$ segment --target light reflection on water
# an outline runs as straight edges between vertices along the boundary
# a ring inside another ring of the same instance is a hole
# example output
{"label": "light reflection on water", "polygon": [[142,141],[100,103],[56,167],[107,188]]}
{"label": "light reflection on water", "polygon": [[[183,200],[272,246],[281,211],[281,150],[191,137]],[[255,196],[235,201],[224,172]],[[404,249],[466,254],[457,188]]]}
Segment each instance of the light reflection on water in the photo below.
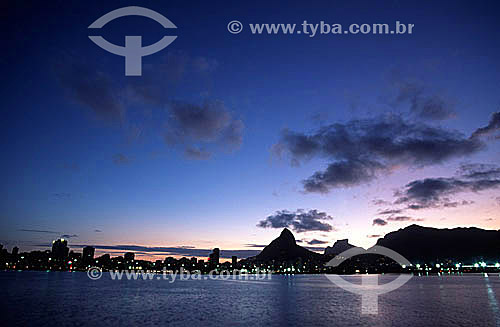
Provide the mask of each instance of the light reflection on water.
{"label": "light reflection on water", "polygon": [[[500,277],[496,275],[486,278],[479,275],[414,277],[400,289],[379,296],[379,314],[374,316],[360,314],[361,299],[359,295],[349,293],[337,287],[322,275],[273,276],[272,280],[256,281],[230,281],[212,280],[167,282],[163,280],[112,281],[107,274],[99,281],[88,280],[86,273],[0,272],[0,288],[3,292],[0,305],[5,313],[0,316],[0,325],[66,325],[117,326],[143,325],[176,326],[186,325],[223,326],[452,326],[500,326],[500,313],[497,300],[500,295]],[[361,283],[361,275],[343,277],[351,282]],[[379,283],[388,283],[394,276],[384,275],[379,277]]]}

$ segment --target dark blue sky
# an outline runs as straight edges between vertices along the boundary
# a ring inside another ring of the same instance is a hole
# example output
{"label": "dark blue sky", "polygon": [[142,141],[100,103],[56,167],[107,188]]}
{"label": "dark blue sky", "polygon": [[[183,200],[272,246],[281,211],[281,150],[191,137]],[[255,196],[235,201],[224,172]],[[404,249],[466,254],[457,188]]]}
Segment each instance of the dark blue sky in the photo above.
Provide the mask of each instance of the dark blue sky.
{"label": "dark blue sky", "polygon": [[[74,244],[219,247],[244,250],[245,244],[269,242],[284,225],[294,229],[305,242],[317,239],[328,242],[348,237],[358,245],[370,245],[376,236],[414,222],[430,226],[474,226],[499,229],[497,164],[499,156],[498,123],[492,115],[499,110],[500,65],[499,8],[497,1],[473,2],[393,1],[257,2],[162,1],[48,2],[2,3],[1,107],[2,161],[0,241],[9,246],[16,244],[27,250],[63,234],[72,235]],[[124,58],[104,51],[89,40],[89,24],[107,12],[130,5],[139,5],[160,12],[179,28],[165,31],[158,23],[143,17],[124,17],[109,23],[98,33],[114,44],[124,44],[125,35],[142,35],[143,44],[152,44],[166,34],[179,36],[167,49],[143,58],[143,76],[124,77]],[[403,23],[415,25],[412,35],[252,35],[247,24],[266,23],[301,24],[305,19],[310,23],[348,24]],[[470,180],[470,171],[488,173],[492,187],[480,188]],[[243,22],[243,33],[233,35],[227,31],[227,24],[234,19]],[[440,179],[439,188],[413,189],[414,185],[425,187],[424,178]],[[395,140],[394,149],[376,144],[379,135]],[[487,133],[471,138],[473,132],[488,125]],[[457,189],[455,179],[470,183]],[[381,214],[385,209],[399,210],[397,214]],[[386,225],[374,223],[375,217],[386,221]],[[407,145],[417,139],[419,148]]]}

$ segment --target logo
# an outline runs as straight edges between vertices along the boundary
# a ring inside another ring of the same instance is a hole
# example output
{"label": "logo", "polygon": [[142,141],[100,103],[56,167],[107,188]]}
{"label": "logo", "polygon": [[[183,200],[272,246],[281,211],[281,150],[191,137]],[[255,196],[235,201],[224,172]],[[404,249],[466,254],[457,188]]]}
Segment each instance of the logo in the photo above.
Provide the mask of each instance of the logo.
{"label": "logo", "polygon": [[[378,285],[378,275],[362,275],[361,280],[361,284],[354,284],[347,281],[338,275],[331,275],[327,274],[326,277],[332,282],[338,286],[349,292],[361,295],[361,314],[378,314],[378,296],[392,291],[402,286],[413,277],[410,275],[400,275],[395,279],[389,283]],[[390,249],[380,246],[374,246],[366,250],[359,248],[352,248],[341,253],[328,262],[326,266],[336,267],[346,260],[352,257],[363,254],[378,254],[392,259],[403,267],[412,265],[408,260],[398,253]]]}
{"label": "logo", "polygon": [[102,272],[101,268],[95,267],[90,267],[87,272],[87,276],[92,280],[97,280],[101,278],[102,276]]}
{"label": "logo", "polygon": [[[90,40],[103,49],[111,53],[125,57],[125,76],[142,76],[142,57],[150,55],[160,51],[172,43],[178,36],[165,36],[157,42],[148,46],[142,46],[142,36],[125,36],[125,46],[119,46],[109,42],[100,36],[89,36]],[[127,16],[141,16],[149,18],[156,21],[165,28],[177,28],[171,21],[162,15],[150,9],[134,6],[130,6],[114,10],[102,16],[90,25],[88,28],[95,29],[99,29],[114,19]]]}
{"label": "logo", "polygon": [[241,22],[236,20],[232,20],[234,21],[229,22],[227,26],[228,31],[233,34],[237,34],[241,32],[243,28],[243,26]]}

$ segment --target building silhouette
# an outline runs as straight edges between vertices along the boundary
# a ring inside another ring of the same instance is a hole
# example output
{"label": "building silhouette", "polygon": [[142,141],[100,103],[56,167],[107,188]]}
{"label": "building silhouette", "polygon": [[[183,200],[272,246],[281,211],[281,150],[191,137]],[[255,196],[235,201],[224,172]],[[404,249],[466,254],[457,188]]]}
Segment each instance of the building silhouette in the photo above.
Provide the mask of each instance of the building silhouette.
{"label": "building silhouette", "polygon": [[233,267],[237,265],[237,256],[232,256],[231,260],[232,259],[231,263],[232,261],[232,265]]}
{"label": "building silhouette", "polygon": [[209,256],[209,262],[210,266],[215,267],[218,265],[219,265],[220,253],[220,249],[218,248],[214,248],[212,253]]}
{"label": "building silhouette", "polygon": [[136,255],[132,252],[128,252],[124,254],[124,258],[125,262],[129,262],[134,260],[135,256]]}
{"label": "building silhouette", "polygon": [[52,256],[53,260],[57,261],[62,262],[67,258],[69,251],[69,249],[67,245],[67,240],[63,239],[59,239],[54,241],[53,240],[52,249]]}
{"label": "building silhouette", "polygon": [[84,266],[92,266],[93,264],[95,252],[95,248],[94,248],[91,246],[87,246],[83,248],[83,253],[82,258]]}

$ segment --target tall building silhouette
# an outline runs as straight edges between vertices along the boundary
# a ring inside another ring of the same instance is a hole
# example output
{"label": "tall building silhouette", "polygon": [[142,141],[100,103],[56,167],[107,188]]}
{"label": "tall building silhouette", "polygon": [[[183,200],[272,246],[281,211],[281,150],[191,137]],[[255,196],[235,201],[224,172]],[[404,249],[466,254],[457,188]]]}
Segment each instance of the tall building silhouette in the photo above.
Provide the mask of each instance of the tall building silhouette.
{"label": "tall building silhouette", "polygon": [[69,251],[69,249],[67,245],[67,240],[63,239],[60,239],[53,241],[52,248],[52,258],[57,261],[63,261],[67,258]]}
{"label": "tall building silhouette", "polygon": [[132,252],[128,252],[124,254],[124,260],[127,262],[133,261],[135,257],[135,254]]}
{"label": "tall building silhouette", "polygon": [[216,266],[219,264],[220,254],[220,249],[218,248],[214,248],[212,253],[209,256],[209,261],[210,265],[215,267]]}
{"label": "tall building silhouette", "polygon": [[237,256],[232,256],[232,263],[233,267],[236,266],[237,262]]}
{"label": "tall building silhouette", "polygon": [[13,246],[12,253],[13,256],[17,256],[19,252],[19,248],[16,246],[14,248]]}
{"label": "tall building silhouette", "polygon": [[83,264],[86,266],[92,265],[93,263],[95,252],[95,248],[94,248],[91,246],[87,246],[83,248],[83,254],[82,256]]}

